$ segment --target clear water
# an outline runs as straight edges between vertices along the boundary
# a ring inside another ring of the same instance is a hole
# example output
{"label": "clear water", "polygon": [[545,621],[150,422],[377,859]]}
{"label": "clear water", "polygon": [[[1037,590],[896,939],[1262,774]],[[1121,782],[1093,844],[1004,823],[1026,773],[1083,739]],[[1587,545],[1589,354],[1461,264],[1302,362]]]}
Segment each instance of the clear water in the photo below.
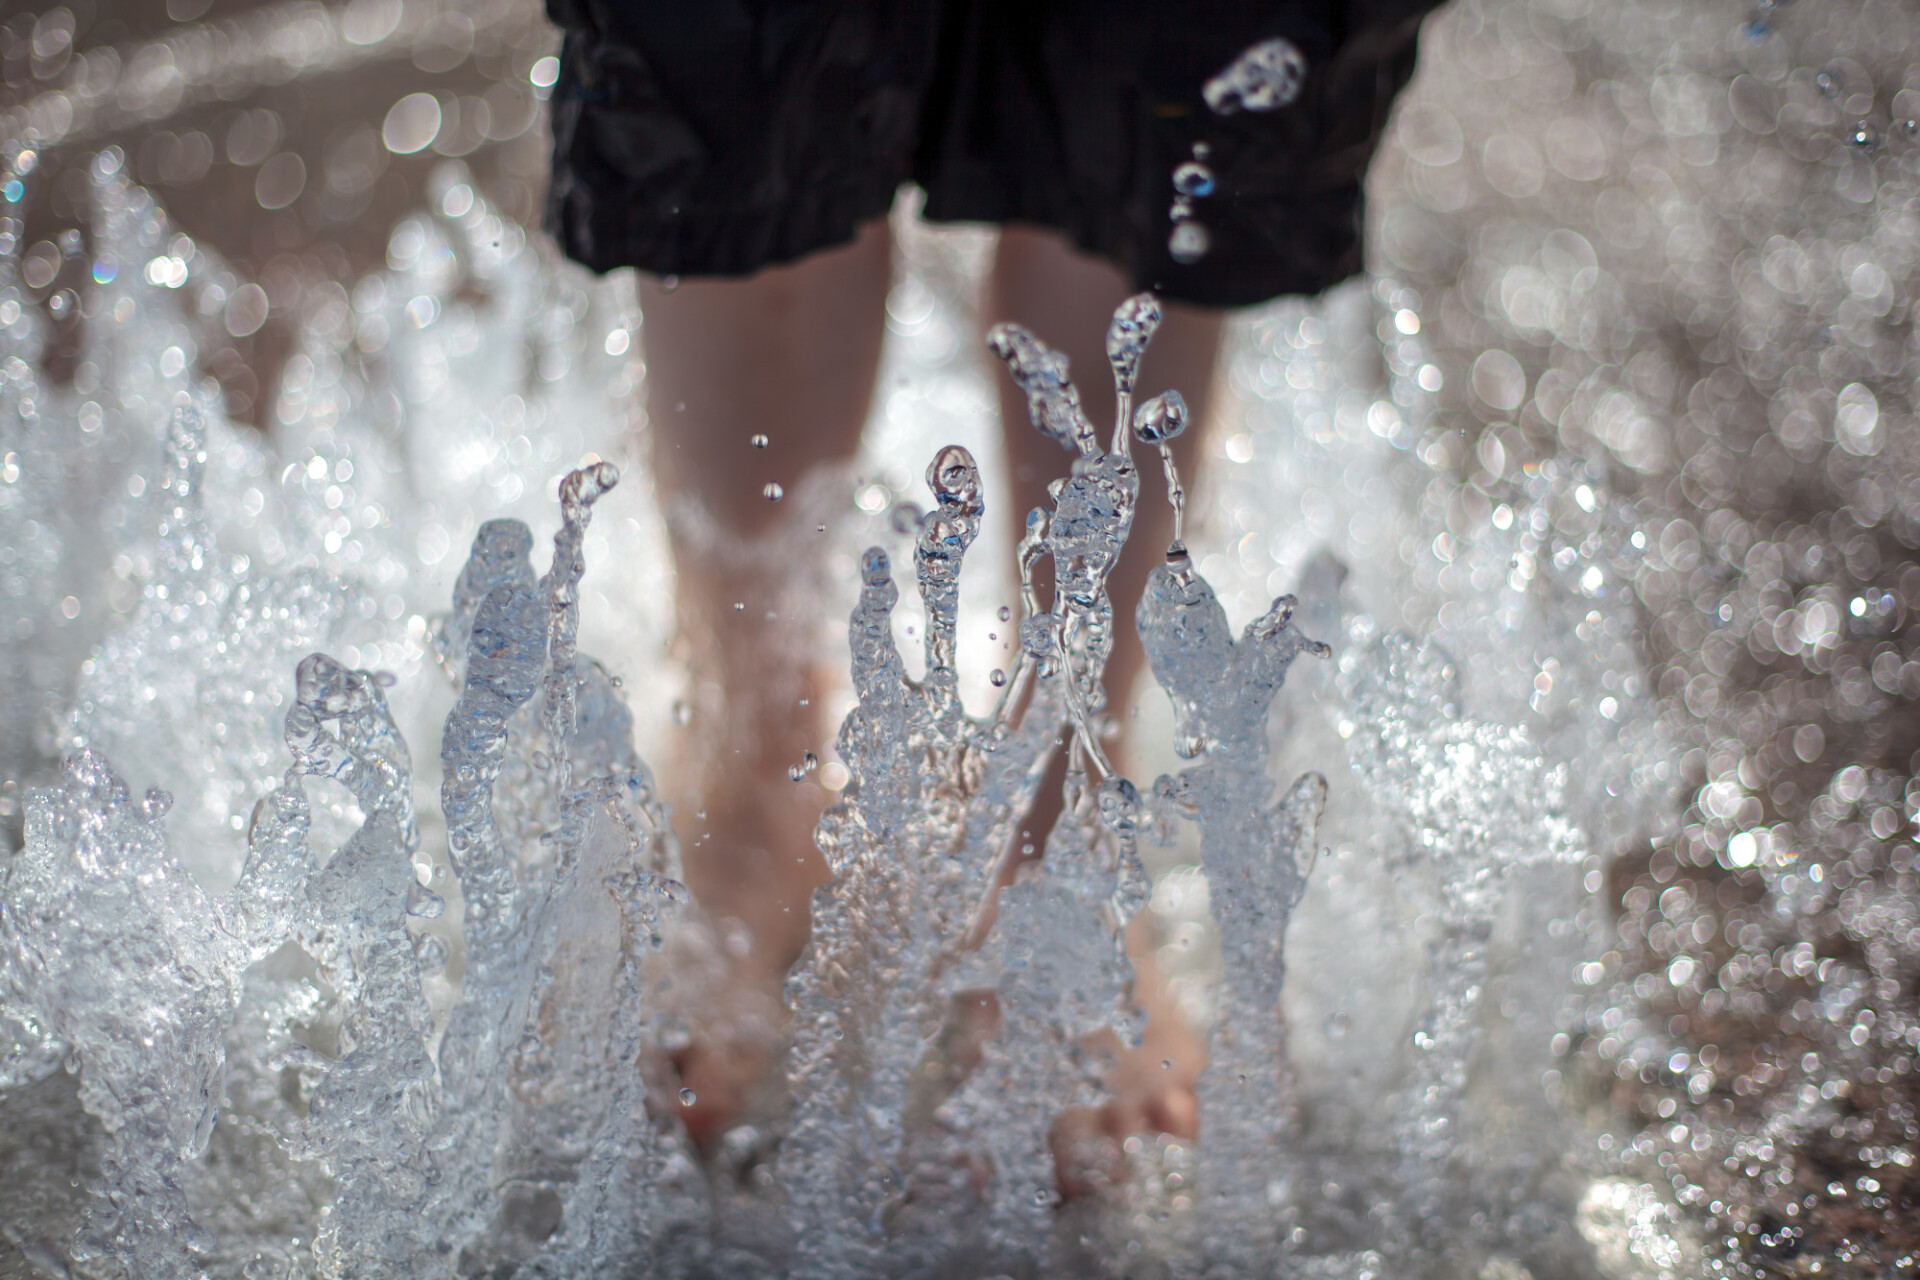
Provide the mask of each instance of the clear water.
{"label": "clear water", "polygon": [[[789,989],[790,1037],[725,987],[728,938],[677,886],[675,837],[644,765],[685,692],[665,660],[663,526],[621,416],[645,330],[629,299],[560,268],[451,167],[387,243],[388,270],[313,297],[263,436],[232,426],[194,369],[242,283],[107,160],[95,168],[73,375],[49,376],[50,313],[16,229],[0,271],[0,816],[13,826],[0,903],[0,1274],[1615,1276],[1904,1274],[1913,1240],[1911,731],[1912,495],[1905,333],[1914,181],[1903,24],[1868,5],[1723,14],[1484,0],[1438,20],[1376,178],[1377,278],[1246,321],[1231,340],[1219,453],[1138,618],[1115,617],[1099,586],[1136,503],[1164,500],[1144,451],[1178,428],[1171,401],[1096,427],[1031,334],[995,341],[1076,471],[1017,547],[998,530],[986,359],[967,339],[981,238],[904,224],[883,397],[858,474],[783,489],[785,510],[829,530],[801,639],[849,617],[844,731],[820,769],[841,792],[820,833],[835,874]],[[1151,983],[1209,1047],[1164,1069],[1194,1082],[1200,1137],[1088,1135],[1069,1121],[1119,1088]],[[674,1056],[716,1011],[783,1064],[788,1090],[703,1151],[686,1141]],[[1161,692],[1141,704],[1137,778],[1115,772],[1095,677],[1114,626],[1141,625]],[[1053,737],[1071,741],[1071,801],[1038,862],[982,911]],[[1141,309],[1109,340],[1121,386],[1150,317]],[[1056,602],[1022,587],[1048,554],[1063,586]]]}
{"label": "clear water", "polygon": [[[394,456],[434,426],[380,434],[352,405],[356,383],[314,386],[329,428],[280,465],[270,512],[267,449],[224,426],[208,396],[185,382],[123,397],[95,430],[159,455],[139,598],[82,668],[58,776],[29,791],[0,918],[10,1017],[8,1087],[25,1097],[75,1082],[88,1138],[76,1222],[16,1230],[23,1256],[65,1260],[88,1273],[921,1275],[989,1256],[1007,1273],[1365,1268],[1368,1254],[1297,1248],[1288,1189],[1306,1173],[1287,1139],[1290,1093],[1281,1012],[1288,921],[1317,860],[1327,783],[1317,773],[1275,788],[1268,711],[1296,659],[1330,652],[1298,627],[1291,596],[1236,630],[1181,540],[1168,549],[1135,619],[1169,702],[1176,766],[1150,784],[1121,777],[1103,746],[1100,679],[1116,621],[1103,587],[1142,484],[1132,456],[1184,425],[1177,395],[1131,405],[1133,370],[1159,321],[1152,299],[1135,299],[1115,319],[1109,349],[1121,418],[1104,434],[1085,420],[1065,365],[1034,336],[1009,327],[989,343],[1029,393],[1036,423],[1076,455],[1051,508],[1029,518],[1019,566],[1018,644],[983,714],[969,714],[959,673],[962,581],[989,487],[972,453],[949,445],[928,467],[932,506],[888,524],[906,537],[924,651],[911,676],[900,652],[893,561],[881,545],[861,558],[850,612],[852,706],[835,745],[848,774],[819,831],[835,880],[815,901],[813,941],[791,977],[790,1106],[752,1119],[711,1152],[683,1132],[669,1056],[724,969],[702,959],[722,942],[676,881],[673,830],[634,747],[634,719],[610,672],[579,650],[597,506],[620,473],[597,460],[568,473],[557,492],[559,524],[541,577],[525,522],[493,517],[478,525],[449,606],[405,638],[354,645],[358,663],[326,656],[363,635],[393,635],[369,588],[415,574],[436,505],[414,511],[411,546],[398,527],[408,481],[426,478]],[[1145,922],[1155,889],[1143,853],[1195,841],[1221,964],[1209,1061],[1197,1089],[1206,1138],[1183,1164],[1163,1149],[1119,1154],[1136,1172],[1063,1202],[1049,1133],[1061,1114],[1100,1103],[1122,1048],[1143,1033],[1123,932]],[[1548,773],[1522,733],[1460,719],[1429,667],[1446,660],[1404,638],[1359,648],[1341,667],[1362,740],[1363,779],[1463,869],[1520,867],[1570,850],[1561,791],[1527,789],[1539,807],[1510,811],[1502,785]],[[1463,1108],[1463,1071],[1500,881],[1490,880],[1448,922],[1429,1023],[1437,1045],[1392,1129],[1399,1153],[1375,1172],[1401,1187],[1371,1244],[1415,1249],[1422,1224],[1447,1213],[1445,1135]],[[434,245],[459,219],[419,219],[418,266],[386,281],[393,294],[451,298],[463,275],[502,293],[541,285],[515,275],[543,268]],[[94,361],[110,394],[153,341],[176,340],[172,296],[140,285],[103,296],[108,328]],[[97,496],[116,474],[67,443],[81,393],[38,384],[24,366],[11,390],[20,443],[60,455]],[[104,156],[95,167],[99,250],[140,262],[166,235],[163,214]],[[1054,744],[1064,731],[1069,800],[1041,857],[996,893]],[[422,787],[400,716],[443,709],[438,796]],[[990,998],[998,1029],[956,1066],[951,1021],[965,999]],[[431,391],[452,385],[460,330],[413,354]],[[166,783],[137,800],[115,758]],[[1059,581],[1053,601],[1039,600],[1031,570],[1043,556]],[[396,689],[383,657],[446,693]],[[237,507],[257,516],[223,529],[232,486],[255,479]],[[72,417],[34,439],[40,403]],[[151,406],[170,404],[158,439],[142,439]],[[1185,492],[1162,449],[1168,500]]]}

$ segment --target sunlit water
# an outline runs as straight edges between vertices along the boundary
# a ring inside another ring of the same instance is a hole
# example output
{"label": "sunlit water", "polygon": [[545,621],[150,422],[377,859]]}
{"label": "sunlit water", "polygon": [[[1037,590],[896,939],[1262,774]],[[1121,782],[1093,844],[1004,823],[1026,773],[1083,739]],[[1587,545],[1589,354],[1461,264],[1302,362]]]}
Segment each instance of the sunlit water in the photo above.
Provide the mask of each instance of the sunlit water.
{"label": "sunlit water", "polygon": [[[1377,278],[1252,317],[1229,343],[1227,411],[1185,538],[1134,620],[1109,612],[1098,584],[1135,503],[1166,500],[1152,445],[1180,416],[1163,401],[1129,424],[1091,424],[1030,335],[994,339],[1077,474],[1019,548],[1000,540],[988,376],[969,307],[986,240],[905,219],[883,395],[858,473],[784,485],[795,531],[828,526],[793,634],[849,668],[845,727],[814,776],[840,792],[819,836],[835,874],[789,986],[788,1101],[696,1152],[669,1056],[725,1000],[726,938],[678,888],[676,842],[645,763],[684,704],[666,644],[669,557],[627,417],[645,330],[628,296],[562,268],[452,167],[389,239],[386,271],[313,295],[264,437],[234,426],[195,369],[245,284],[175,230],[111,152],[93,164],[93,223],[69,250],[90,275],[73,381],[42,373],[44,253],[11,237],[0,294],[0,750],[17,839],[0,892],[0,1229],[21,1274],[1551,1276],[1906,1275],[1914,1239],[1912,731],[1916,459],[1910,390],[1917,97],[1902,18],[1873,8],[1462,5],[1437,21],[1376,181]],[[1091,1153],[1048,1146],[1062,1112],[1106,1097],[1111,1049],[1141,1033],[1119,931],[1132,919],[1208,1051],[1196,1144],[1145,1134]],[[1162,777],[1120,780],[1105,756],[1096,681],[1111,626],[1139,624],[1157,679],[1135,730]],[[1066,728],[1074,803],[988,929],[979,911],[1052,738]],[[949,1069],[953,995],[992,988],[1001,1021],[970,1070]],[[1023,591],[1023,569],[1054,555],[1059,600]],[[1063,1199],[1055,1171],[1075,1159],[1100,1173]],[[1113,341],[1123,384],[1134,314]]]}

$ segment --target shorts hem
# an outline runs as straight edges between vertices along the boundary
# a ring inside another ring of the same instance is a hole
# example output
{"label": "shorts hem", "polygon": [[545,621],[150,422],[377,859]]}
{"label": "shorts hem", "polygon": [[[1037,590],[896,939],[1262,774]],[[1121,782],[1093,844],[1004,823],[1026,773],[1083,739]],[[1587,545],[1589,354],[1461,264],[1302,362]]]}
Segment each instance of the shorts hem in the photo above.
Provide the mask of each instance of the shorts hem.
{"label": "shorts hem", "polygon": [[797,191],[778,204],[742,210],[737,204],[711,206],[681,205],[662,215],[657,202],[635,199],[615,204],[557,193],[550,203],[547,225],[563,253],[600,274],[628,267],[652,274],[686,277],[740,277],[798,260],[814,252],[850,243],[862,226],[888,214],[897,185],[858,184]]}

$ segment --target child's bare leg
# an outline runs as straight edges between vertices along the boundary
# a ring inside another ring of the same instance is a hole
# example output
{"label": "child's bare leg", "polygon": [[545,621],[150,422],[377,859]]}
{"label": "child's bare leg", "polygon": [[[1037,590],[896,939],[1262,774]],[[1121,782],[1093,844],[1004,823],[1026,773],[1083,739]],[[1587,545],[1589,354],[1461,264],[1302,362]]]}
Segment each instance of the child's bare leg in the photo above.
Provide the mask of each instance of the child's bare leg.
{"label": "child's bare leg", "polygon": [[853,243],[739,280],[691,279],[672,287],[657,277],[640,277],[653,467],[669,516],[676,566],[680,634],[692,678],[689,731],[667,761],[666,777],[691,889],[714,917],[734,917],[750,930],[754,971],[776,983],[804,942],[809,894],[826,876],[811,836],[825,794],[813,780],[790,782],[787,769],[824,741],[818,698],[812,696],[804,619],[783,614],[782,589],[823,543],[810,525],[800,531],[794,505],[767,497],[769,482],[792,493],[813,468],[848,461],[858,445],[871,397],[884,329],[884,301],[891,279],[889,235],[884,219],[865,226]]}

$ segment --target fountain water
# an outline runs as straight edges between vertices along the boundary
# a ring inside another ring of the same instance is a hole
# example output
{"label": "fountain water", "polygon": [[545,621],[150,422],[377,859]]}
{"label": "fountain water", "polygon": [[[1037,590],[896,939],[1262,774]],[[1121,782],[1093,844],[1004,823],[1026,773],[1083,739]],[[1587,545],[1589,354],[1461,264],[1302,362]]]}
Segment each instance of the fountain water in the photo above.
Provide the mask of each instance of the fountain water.
{"label": "fountain water", "polygon": [[[1281,1000],[1286,925],[1312,867],[1327,785],[1315,774],[1274,795],[1266,713],[1296,655],[1328,652],[1295,630],[1289,597],[1234,634],[1179,539],[1154,575],[1136,621],[1173,708],[1180,768],[1143,790],[1116,772],[1100,741],[1101,675],[1116,621],[1102,585],[1140,497],[1131,440],[1161,448],[1170,502],[1184,497],[1163,445],[1186,420],[1177,394],[1131,406],[1132,374],[1159,318],[1145,296],[1122,307],[1108,340],[1121,413],[1103,449],[1059,358],[1029,333],[1003,326],[990,343],[1029,394],[1036,426],[1076,452],[1073,472],[1022,542],[1019,653],[986,716],[969,716],[958,693],[959,574],[985,509],[981,471],[964,447],[941,449],[927,473],[936,505],[918,521],[912,556],[926,618],[924,674],[908,677],[890,619],[898,595],[884,549],[866,551],[849,631],[856,702],[837,743],[851,780],[819,833],[836,877],[815,902],[815,938],[792,978],[791,1116],[770,1120],[777,1149],[758,1183],[734,1188],[677,1124],[669,1048],[713,981],[711,929],[676,884],[674,843],[612,677],[576,651],[589,516],[617,473],[596,461],[564,479],[551,570],[536,580],[524,523],[488,520],[429,639],[458,691],[445,723],[438,804],[421,793],[381,676],[310,650],[337,643],[369,575],[226,551],[208,503],[210,461],[259,473],[190,385],[119,405],[112,427],[137,443],[141,418],[172,398],[157,494],[158,536],[139,603],[87,663],[62,738],[74,747],[57,781],[26,796],[26,846],[9,867],[1,917],[11,1088],[31,1092],[70,1074],[97,1132],[81,1219],[69,1234],[14,1230],[23,1255],[92,1274],[425,1274],[523,1268],[528,1274],[922,1275],[979,1249],[1005,1272],[1210,1268],[1221,1276],[1365,1268],[1369,1254],[1296,1253],[1277,1210],[1300,1171],[1284,1140],[1288,1110]],[[1194,826],[1227,972],[1200,1102],[1209,1133],[1189,1174],[1119,1181],[1091,1199],[1059,1200],[1053,1122],[1103,1098],[1116,1051],[1140,1036],[1124,937],[1153,892],[1141,846],[1173,847]],[[1428,747],[1497,786],[1543,768],[1511,734],[1460,723],[1388,661],[1355,701],[1403,795],[1418,796]],[[1438,1178],[1471,1032],[1465,994],[1443,998],[1433,1026],[1453,1037],[1403,1149],[1407,1199],[1373,1243],[1407,1246],[1441,1199],[1412,1189]],[[1463,865],[1536,857],[1568,839],[1477,812],[1424,817]],[[138,262],[164,223],[105,157],[97,171],[104,251]],[[1068,801],[1037,863],[1023,864],[1013,838],[1063,730],[1069,754]],[[999,1024],[968,1060],[953,1042],[955,1008],[989,993]],[[283,479],[383,481],[364,441],[350,469],[317,453]],[[156,788],[140,803],[108,763],[118,754],[177,780],[187,813]],[[21,361],[10,421],[30,432],[45,391]],[[161,298],[127,286],[129,349]],[[1465,944],[1441,969],[1469,992],[1482,979]],[[1043,555],[1056,563],[1055,602],[1038,600],[1031,571]],[[1469,936],[1498,897],[1490,888],[1458,928]],[[278,667],[294,679],[276,698],[260,675]],[[1550,789],[1535,824],[1558,820]]]}
{"label": "fountain water", "polygon": [[[988,487],[962,450],[936,456],[928,518],[889,504],[904,475],[860,487],[868,534],[914,567],[926,620],[837,524],[859,702],[839,751],[853,778],[823,833],[837,873],[793,986],[792,1113],[756,1115],[703,1152],[684,1141],[670,1052],[724,995],[724,940],[674,886],[674,844],[635,754],[672,705],[671,673],[624,684],[573,649],[648,651],[661,636],[662,539],[637,475],[585,522],[618,444],[638,320],[617,294],[556,271],[454,171],[436,178],[430,211],[395,228],[385,273],[315,293],[262,440],[230,427],[192,372],[242,282],[101,158],[91,239],[74,239],[84,340],[72,382],[52,379],[14,224],[0,279],[0,818],[21,841],[0,889],[0,1274],[1024,1274],[1643,1277],[1896,1267],[1911,1235],[1911,745],[1896,711],[1914,686],[1911,466],[1897,318],[1912,287],[1903,38],[1862,43],[1848,13],[1779,8],[1729,49],[1714,14],[1483,0],[1436,21],[1427,61],[1384,158],[1377,244],[1391,278],[1256,319],[1229,369],[1241,403],[1191,558],[1157,574],[1142,617],[1177,745],[1155,787],[1115,777],[1102,749],[1096,672],[1113,624],[1098,579],[1141,483],[1124,450],[1080,420],[1063,369],[1021,334],[998,341],[1050,432],[1082,461],[1014,558],[1063,557],[1058,616],[1034,598],[991,706],[963,613],[992,556],[954,587]],[[1141,1135],[1084,1160],[1060,1115],[1101,1099],[1139,1022],[1126,924],[1210,1045],[1199,1143]],[[982,913],[1047,745],[1068,732],[1076,794],[1041,858]],[[934,252],[914,261],[895,306],[896,355],[924,375],[958,325]],[[958,418],[951,375],[890,396],[881,447],[925,459],[934,447],[899,424]],[[1224,100],[1257,111],[1298,78],[1284,48],[1237,71]],[[580,468],[545,582],[528,559],[561,494],[525,479]],[[1179,428],[1174,400],[1117,423],[1148,445]],[[452,714],[445,764],[407,759]],[[1335,662],[1292,664],[1302,632],[1333,644]],[[1651,844],[1683,787],[1693,800],[1678,835]],[[1150,322],[1140,310],[1115,327],[1120,358]],[[922,675],[894,635],[927,628]],[[1298,610],[1259,616],[1288,587]]]}

